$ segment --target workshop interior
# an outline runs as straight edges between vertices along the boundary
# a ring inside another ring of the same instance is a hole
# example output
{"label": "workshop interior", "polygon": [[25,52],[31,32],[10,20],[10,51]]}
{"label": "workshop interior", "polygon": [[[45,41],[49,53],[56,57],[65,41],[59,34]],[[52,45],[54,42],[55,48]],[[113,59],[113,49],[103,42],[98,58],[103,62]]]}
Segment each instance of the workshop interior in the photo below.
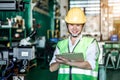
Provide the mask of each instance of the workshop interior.
{"label": "workshop interior", "polygon": [[99,65],[99,76],[98,80],[119,80],[120,72],[120,0],[0,0],[0,80],[56,80],[57,78],[57,71],[53,72],[49,72],[49,64],[52,58],[57,42],[68,37],[69,33],[68,33],[66,24],[64,20],[64,16],[65,17],[68,10],[73,7],[81,7],[84,11],[87,18],[87,22],[84,26],[83,35],[87,36],[91,36],[95,38],[98,42],[100,48]]}

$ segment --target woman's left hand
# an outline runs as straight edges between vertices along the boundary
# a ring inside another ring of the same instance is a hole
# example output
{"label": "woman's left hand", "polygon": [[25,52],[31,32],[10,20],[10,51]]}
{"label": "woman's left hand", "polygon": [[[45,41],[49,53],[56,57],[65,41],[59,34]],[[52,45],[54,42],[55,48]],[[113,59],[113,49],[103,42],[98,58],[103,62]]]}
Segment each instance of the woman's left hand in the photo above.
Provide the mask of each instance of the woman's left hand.
{"label": "woman's left hand", "polygon": [[57,60],[56,61],[61,64],[64,64],[69,65],[67,64],[71,61],[63,57],[59,57],[55,59]]}

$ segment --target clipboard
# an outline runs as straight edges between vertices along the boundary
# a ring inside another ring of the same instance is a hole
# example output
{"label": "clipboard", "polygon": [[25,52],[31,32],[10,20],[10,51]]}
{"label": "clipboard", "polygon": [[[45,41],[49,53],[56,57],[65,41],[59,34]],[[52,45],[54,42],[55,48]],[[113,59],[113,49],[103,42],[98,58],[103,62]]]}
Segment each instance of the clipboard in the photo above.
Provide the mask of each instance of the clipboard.
{"label": "clipboard", "polygon": [[63,57],[69,60],[74,61],[84,61],[84,58],[83,53],[64,53],[62,54],[58,54],[57,53],[56,58],[61,57]]}

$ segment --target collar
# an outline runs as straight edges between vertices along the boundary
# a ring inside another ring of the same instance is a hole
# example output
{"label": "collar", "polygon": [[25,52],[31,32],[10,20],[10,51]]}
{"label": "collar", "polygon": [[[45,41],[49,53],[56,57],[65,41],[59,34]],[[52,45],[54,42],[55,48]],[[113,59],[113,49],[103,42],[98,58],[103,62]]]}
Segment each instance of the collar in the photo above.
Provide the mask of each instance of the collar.
{"label": "collar", "polygon": [[78,42],[79,41],[81,40],[82,36],[82,34],[80,34],[77,38],[74,45],[72,45],[72,42],[70,38],[72,37],[70,35],[69,37],[69,50],[71,53]]}
{"label": "collar", "polygon": [[[84,36],[81,34],[76,38],[76,42],[78,42],[80,40],[82,40],[80,39]],[[69,36],[69,41],[71,41],[71,36]]]}

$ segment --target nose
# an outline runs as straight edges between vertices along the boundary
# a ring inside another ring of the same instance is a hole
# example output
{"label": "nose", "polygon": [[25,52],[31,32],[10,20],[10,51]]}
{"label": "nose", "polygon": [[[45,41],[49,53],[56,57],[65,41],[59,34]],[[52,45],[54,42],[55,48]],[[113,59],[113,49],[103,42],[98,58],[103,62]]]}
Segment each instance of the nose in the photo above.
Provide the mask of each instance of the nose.
{"label": "nose", "polygon": [[73,29],[77,29],[79,27],[77,25],[73,25]]}

